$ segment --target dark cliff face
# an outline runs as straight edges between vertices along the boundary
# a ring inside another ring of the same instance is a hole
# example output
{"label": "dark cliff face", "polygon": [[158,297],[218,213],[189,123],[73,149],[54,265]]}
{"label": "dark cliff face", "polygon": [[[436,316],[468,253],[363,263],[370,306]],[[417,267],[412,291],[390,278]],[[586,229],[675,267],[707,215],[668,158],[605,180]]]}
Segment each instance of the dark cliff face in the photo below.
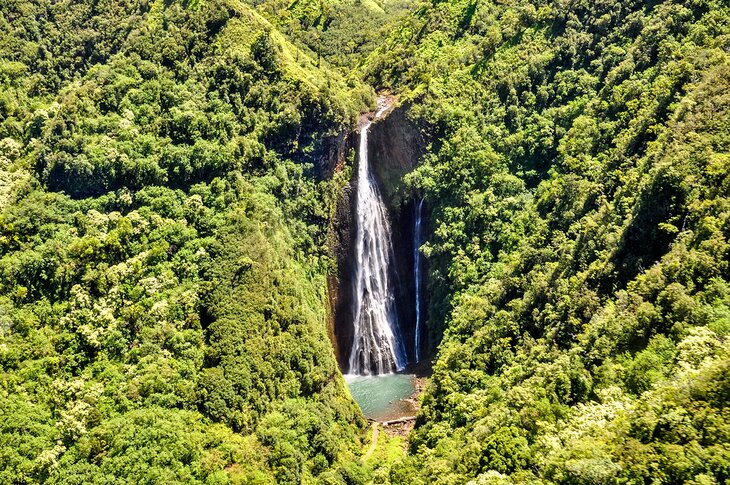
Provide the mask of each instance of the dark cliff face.
{"label": "dark cliff face", "polygon": [[372,167],[386,202],[392,210],[398,211],[400,206],[405,203],[412,196],[404,190],[403,177],[415,168],[425,150],[425,145],[420,130],[408,117],[408,106],[402,106],[394,109],[383,118],[373,123],[370,129],[368,141],[368,150],[370,155]]}
{"label": "dark cliff face", "polygon": [[[415,288],[413,259],[414,249],[413,235],[415,216],[415,205],[412,195],[406,192],[402,177],[415,168],[424,151],[424,145],[419,129],[407,117],[407,107],[397,107],[370,127],[368,139],[368,150],[372,169],[388,208],[397,275],[396,298],[401,334],[405,340],[409,361],[414,361],[415,319]],[[347,372],[349,355],[353,339],[353,278],[355,271],[354,243],[356,235],[355,209],[357,188],[354,174],[351,181],[343,188],[331,229],[333,253],[337,262],[337,275],[332,275],[329,282],[331,308],[333,313],[330,323],[334,346],[343,372]],[[353,133],[347,143],[347,150],[356,148],[360,133]],[[421,339],[427,339],[425,331]],[[357,165],[352,173],[357,173]],[[426,307],[422,300],[422,308]]]}
{"label": "dark cliff face", "polygon": [[315,161],[314,166],[315,172],[315,176],[320,179],[331,179],[334,173],[343,168],[348,153],[353,147],[353,140],[357,138],[352,132],[344,131],[335,136],[326,137],[312,156]]}
{"label": "dark cliff face", "polygon": [[[336,270],[328,275],[327,282],[329,299],[328,334],[333,345],[338,362],[344,372],[343,363],[347,362],[353,338],[352,292],[345,289],[343,283],[346,279],[342,276],[353,274],[354,266],[354,246],[356,225],[355,220],[355,180],[350,181],[342,187],[333,218],[330,222],[328,240],[329,250],[336,263]],[[350,155],[356,151],[358,133],[348,132],[331,141],[329,154],[321,157],[318,169],[320,176],[331,178],[335,173],[344,170]]]}

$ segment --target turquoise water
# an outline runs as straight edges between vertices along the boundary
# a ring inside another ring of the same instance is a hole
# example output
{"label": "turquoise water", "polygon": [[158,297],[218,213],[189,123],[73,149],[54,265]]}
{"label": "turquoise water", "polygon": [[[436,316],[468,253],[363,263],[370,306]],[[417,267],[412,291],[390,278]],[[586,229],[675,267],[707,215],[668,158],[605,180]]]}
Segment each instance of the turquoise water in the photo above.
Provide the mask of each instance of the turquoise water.
{"label": "turquoise water", "polygon": [[408,416],[415,414],[415,408],[414,403],[405,399],[410,397],[415,392],[414,381],[414,376],[406,374],[388,374],[376,376],[345,376],[346,381],[355,400],[360,406],[365,416],[373,420],[382,421]]}

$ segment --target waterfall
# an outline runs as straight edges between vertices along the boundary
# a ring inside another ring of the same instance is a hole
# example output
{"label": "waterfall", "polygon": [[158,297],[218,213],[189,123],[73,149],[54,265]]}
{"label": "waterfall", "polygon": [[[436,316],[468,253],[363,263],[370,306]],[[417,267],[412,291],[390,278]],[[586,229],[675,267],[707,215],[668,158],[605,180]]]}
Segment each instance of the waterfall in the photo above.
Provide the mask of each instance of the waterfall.
{"label": "waterfall", "polygon": [[[369,168],[367,136],[372,121],[367,121],[361,131],[359,143],[359,163],[357,177],[356,220],[356,271],[354,283],[353,313],[354,317],[354,337],[349,362],[349,373],[361,375],[382,374],[404,369],[407,362],[406,351],[399,332],[390,264],[393,259],[393,250],[385,207],[379,190]],[[375,117],[379,117],[385,108],[381,107]]]}
{"label": "waterfall", "polygon": [[420,362],[421,334],[421,322],[422,318],[421,311],[421,282],[422,256],[420,252],[420,247],[423,243],[422,228],[422,216],[424,199],[421,199],[417,206],[416,210],[414,228],[414,269],[415,291],[415,311],[416,315],[415,336],[414,349],[415,347],[415,358],[416,362]]}

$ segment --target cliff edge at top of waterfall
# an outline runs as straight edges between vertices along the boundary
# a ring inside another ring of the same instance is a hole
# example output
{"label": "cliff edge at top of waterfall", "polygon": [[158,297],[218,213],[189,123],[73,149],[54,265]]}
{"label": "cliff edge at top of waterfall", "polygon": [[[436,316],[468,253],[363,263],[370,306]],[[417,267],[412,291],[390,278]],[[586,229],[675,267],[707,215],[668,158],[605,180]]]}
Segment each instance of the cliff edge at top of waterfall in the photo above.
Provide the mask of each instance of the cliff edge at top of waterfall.
{"label": "cliff edge at top of waterfall", "polygon": [[376,109],[362,113],[358,119],[356,131],[361,131],[364,126],[369,122],[374,122],[384,118],[398,106],[398,100],[397,96],[388,91],[385,91],[378,94],[376,101]]}

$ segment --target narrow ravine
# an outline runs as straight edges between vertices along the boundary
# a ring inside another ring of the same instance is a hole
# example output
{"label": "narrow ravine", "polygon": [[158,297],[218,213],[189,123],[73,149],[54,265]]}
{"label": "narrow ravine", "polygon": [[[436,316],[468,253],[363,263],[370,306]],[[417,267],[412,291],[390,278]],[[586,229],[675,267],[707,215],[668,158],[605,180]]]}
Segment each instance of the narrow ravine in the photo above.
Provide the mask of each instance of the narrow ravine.
{"label": "narrow ravine", "polygon": [[[385,122],[393,103],[393,98],[379,97],[377,112],[363,119],[359,136],[354,213],[355,230],[352,273],[352,295],[353,337],[347,364],[346,380],[354,398],[367,418],[381,423],[414,415],[417,410],[417,377],[406,370],[422,358],[420,336],[422,331],[421,288],[423,265],[419,249],[423,242],[423,202],[413,204],[416,211],[407,239],[400,238],[401,247],[396,247],[393,235],[399,228],[391,227],[392,221],[375,173],[376,164],[383,163],[382,159],[370,159],[368,134],[374,122]],[[413,305],[415,321],[399,321],[404,306]],[[406,271],[398,272],[397,254],[413,259]],[[403,284],[415,286],[415,302],[409,297],[404,299]]]}

